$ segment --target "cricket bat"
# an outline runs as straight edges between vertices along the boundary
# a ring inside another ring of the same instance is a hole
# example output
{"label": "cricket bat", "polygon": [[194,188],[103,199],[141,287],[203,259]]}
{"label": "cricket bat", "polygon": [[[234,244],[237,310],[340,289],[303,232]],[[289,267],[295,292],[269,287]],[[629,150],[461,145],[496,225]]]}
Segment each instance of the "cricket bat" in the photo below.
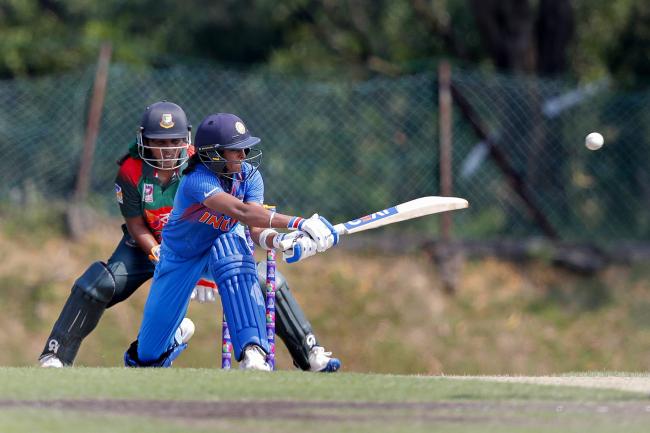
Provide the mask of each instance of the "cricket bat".
{"label": "cricket bat", "polygon": [[[424,216],[454,210],[466,208],[470,205],[466,199],[455,197],[427,196],[393,206],[389,208],[372,213],[363,217],[334,225],[334,229],[341,235],[351,234],[380,227],[398,222],[412,219]],[[285,250],[291,247],[292,240],[288,240],[286,245],[281,242],[281,249]]]}

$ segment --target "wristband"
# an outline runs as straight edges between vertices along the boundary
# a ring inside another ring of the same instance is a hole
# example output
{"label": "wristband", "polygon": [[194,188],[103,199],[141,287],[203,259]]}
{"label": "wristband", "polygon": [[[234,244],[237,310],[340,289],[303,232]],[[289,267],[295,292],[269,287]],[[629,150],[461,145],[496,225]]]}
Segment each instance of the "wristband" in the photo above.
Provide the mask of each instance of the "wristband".
{"label": "wristband", "polygon": [[292,217],[289,222],[287,226],[288,229],[294,230],[299,229],[304,219],[300,217]]}
{"label": "wristband", "polygon": [[269,228],[272,228],[272,222],[274,215],[275,217],[276,211],[272,211],[270,212],[269,223]]}
{"label": "wristband", "polygon": [[273,247],[268,247],[266,240],[268,236],[274,234],[278,237],[278,232],[275,230],[269,228],[262,231],[259,236],[259,244],[263,249],[268,250],[273,249]]}

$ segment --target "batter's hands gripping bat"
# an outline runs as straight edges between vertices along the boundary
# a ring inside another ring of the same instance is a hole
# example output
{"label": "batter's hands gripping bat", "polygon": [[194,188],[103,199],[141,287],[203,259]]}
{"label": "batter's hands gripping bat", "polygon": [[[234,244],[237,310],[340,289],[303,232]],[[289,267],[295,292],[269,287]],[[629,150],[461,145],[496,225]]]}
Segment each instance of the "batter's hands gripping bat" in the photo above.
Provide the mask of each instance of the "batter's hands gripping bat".
{"label": "batter's hands gripping bat", "polygon": [[[469,206],[468,201],[462,198],[453,197],[427,196],[410,201],[367,215],[363,217],[334,225],[334,229],[341,235],[355,233],[376,228],[401,221],[408,220],[432,214],[465,208]],[[292,240],[288,240],[287,243],[280,242],[280,246],[282,250],[290,248]]]}

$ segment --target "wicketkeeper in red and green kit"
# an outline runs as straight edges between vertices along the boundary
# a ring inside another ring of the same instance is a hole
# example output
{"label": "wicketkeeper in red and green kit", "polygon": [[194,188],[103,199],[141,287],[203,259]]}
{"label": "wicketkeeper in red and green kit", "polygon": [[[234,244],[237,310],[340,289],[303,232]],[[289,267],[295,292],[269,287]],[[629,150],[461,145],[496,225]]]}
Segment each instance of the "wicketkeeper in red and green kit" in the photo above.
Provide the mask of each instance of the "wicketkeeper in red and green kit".
{"label": "wicketkeeper in red and green kit", "polygon": [[[124,234],[116,249],[106,263],[99,261],[95,262],[75,281],[70,295],[54,326],[39,360],[42,367],[60,367],[73,365],[81,343],[95,328],[105,310],[127,298],[153,275],[163,228],[167,221],[181,177],[181,173],[193,149],[191,145],[191,128],[182,107],[162,100],[146,108],[137,135],[137,141],[118,163],[120,167],[115,183],[116,197],[125,222],[122,228]],[[337,371],[341,363],[317,343],[310,324],[292,294],[283,276],[277,272],[277,333],[285,343],[297,367],[307,371]],[[194,324],[187,318],[182,321],[176,335],[179,340],[186,343],[194,332]],[[259,266],[260,287],[264,287],[265,266]],[[197,300],[215,299],[204,292],[196,296]],[[206,290],[199,285],[196,290]]]}

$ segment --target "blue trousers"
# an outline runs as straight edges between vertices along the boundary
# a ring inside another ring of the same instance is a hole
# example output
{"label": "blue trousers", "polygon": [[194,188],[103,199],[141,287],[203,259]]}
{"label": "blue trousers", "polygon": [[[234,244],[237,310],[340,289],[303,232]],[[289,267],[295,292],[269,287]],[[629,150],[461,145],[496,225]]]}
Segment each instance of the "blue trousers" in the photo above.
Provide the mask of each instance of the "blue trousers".
{"label": "blue trousers", "polygon": [[192,291],[207,265],[209,258],[208,254],[201,255],[190,259],[176,255],[162,245],[160,261],[156,267],[152,284],[144,309],[143,318],[138,337],[138,356],[141,361],[146,362],[156,360],[172,346],[175,332],[186,313],[188,308]]}
{"label": "blue trousers", "polygon": [[[179,256],[168,249],[162,243],[160,261],[156,268],[152,285],[144,309],[143,318],[138,337],[138,358],[144,362],[156,360],[174,344],[174,334],[187,312],[192,291],[206,269],[210,269],[213,276],[218,274],[223,249],[213,247],[204,254],[190,258]],[[236,359],[241,359],[242,349],[249,344],[259,344],[264,350],[268,350],[264,317],[264,305],[257,279],[253,264],[253,277],[248,277],[249,284],[240,280],[227,281],[224,290],[219,290],[223,305],[228,305],[232,312],[226,315]],[[237,331],[243,328],[247,328],[239,336]],[[246,258],[253,259],[249,250]],[[251,326],[257,329],[251,331]],[[235,341],[240,341],[236,346]]]}

